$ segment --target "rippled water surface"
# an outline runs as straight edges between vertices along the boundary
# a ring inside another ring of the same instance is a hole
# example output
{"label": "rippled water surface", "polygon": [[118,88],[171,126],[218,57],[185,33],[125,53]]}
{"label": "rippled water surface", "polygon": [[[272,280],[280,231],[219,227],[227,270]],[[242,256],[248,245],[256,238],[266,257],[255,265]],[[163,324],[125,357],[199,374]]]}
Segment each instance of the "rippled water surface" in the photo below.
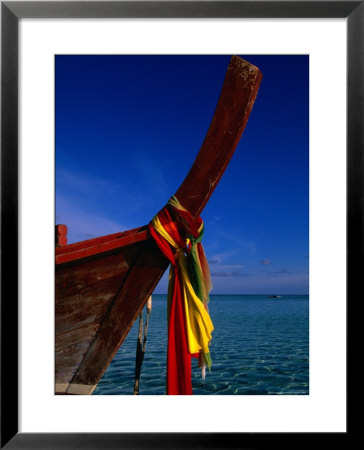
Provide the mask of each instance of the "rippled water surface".
{"label": "rippled water surface", "polygon": [[[196,358],[192,358],[193,393],[199,395],[230,395],[234,394],[249,395],[286,394],[304,395],[309,393],[309,306],[308,296],[284,296],[272,299],[265,296],[231,296],[215,295],[210,298],[209,308],[214,327],[213,338],[210,348],[212,360],[211,374],[207,371],[206,380],[202,381]],[[149,323],[147,346],[140,381],[140,395],[165,395],[167,336],[166,309],[166,295],[154,295],[152,311]],[[134,384],[135,358],[138,324],[137,320],[94,392],[94,395],[132,395]]]}

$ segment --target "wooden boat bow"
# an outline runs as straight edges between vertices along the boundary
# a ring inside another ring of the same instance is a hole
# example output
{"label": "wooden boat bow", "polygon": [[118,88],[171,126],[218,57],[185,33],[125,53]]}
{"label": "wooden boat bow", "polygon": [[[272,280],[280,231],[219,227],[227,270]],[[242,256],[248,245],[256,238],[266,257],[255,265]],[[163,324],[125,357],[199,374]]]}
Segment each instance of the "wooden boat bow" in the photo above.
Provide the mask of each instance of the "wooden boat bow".
{"label": "wooden boat bow", "polygon": [[[169,263],[150,236],[146,225],[135,229],[67,245],[56,247],[56,296],[56,394],[91,394],[96,386],[167,267]],[[222,176],[233,154],[245,127],[256,97],[262,76],[258,68],[234,55],[230,61],[218,102],[208,131],[193,166],[175,195],[183,206],[195,216],[200,214]]]}
{"label": "wooden boat bow", "polygon": [[200,214],[221,178],[232,156],[244,130],[257,95],[262,76],[258,68],[236,56],[233,56],[228,67],[219,99],[208,131],[200,150],[190,171],[175,195],[187,210],[196,216]]}

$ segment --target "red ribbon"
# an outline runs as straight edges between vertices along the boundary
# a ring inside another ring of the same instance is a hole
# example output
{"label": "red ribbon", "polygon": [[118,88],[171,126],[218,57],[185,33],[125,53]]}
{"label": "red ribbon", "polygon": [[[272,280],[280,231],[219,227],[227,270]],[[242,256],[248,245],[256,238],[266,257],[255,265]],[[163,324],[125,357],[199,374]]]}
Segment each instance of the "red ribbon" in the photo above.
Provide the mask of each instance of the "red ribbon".
{"label": "red ribbon", "polygon": [[[171,263],[174,271],[174,280],[173,293],[169,312],[168,335],[167,370],[167,395],[192,395],[191,368],[191,355],[188,350],[187,333],[185,321],[185,311],[181,286],[180,272],[173,253],[168,242],[157,233],[152,225],[153,224],[149,224],[149,230],[152,236],[163,253],[167,257]],[[185,244],[170,216],[168,211],[165,207],[158,215],[160,222],[172,238],[181,248],[185,248]]]}

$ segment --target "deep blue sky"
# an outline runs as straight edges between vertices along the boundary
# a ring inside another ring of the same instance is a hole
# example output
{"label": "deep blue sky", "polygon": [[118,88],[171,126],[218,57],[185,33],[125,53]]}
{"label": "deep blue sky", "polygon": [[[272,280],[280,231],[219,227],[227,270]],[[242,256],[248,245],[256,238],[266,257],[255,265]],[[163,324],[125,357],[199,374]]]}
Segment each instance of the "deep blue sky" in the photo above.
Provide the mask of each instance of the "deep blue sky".
{"label": "deep blue sky", "polygon": [[[205,136],[216,105],[230,56],[95,56],[59,55],[56,59],[56,223],[68,224],[70,243],[147,224],[176,191],[190,168]],[[243,294],[308,293],[309,161],[308,121],[309,117],[309,56],[274,56],[238,55],[258,66],[263,74],[262,84],[245,132],[223,177],[202,214],[205,224],[204,245],[210,265],[215,293]],[[166,290],[167,282],[164,276],[155,292],[163,294]]]}

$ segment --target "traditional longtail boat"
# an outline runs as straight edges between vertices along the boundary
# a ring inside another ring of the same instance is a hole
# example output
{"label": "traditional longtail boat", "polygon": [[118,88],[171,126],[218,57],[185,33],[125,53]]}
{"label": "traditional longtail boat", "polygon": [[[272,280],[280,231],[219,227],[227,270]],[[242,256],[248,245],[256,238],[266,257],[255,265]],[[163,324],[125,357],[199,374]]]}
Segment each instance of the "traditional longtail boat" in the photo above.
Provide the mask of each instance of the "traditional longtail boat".
{"label": "traditional longtail boat", "polygon": [[[127,231],[66,245],[66,227],[59,224],[56,228],[55,270],[55,394],[91,394],[133,325],[169,264],[169,260],[164,255],[152,237],[148,225]],[[228,164],[243,132],[255,100],[262,76],[258,68],[234,55],[230,61],[217,105],[209,129],[194,163],[175,196],[193,217],[198,217],[209,199]]]}

